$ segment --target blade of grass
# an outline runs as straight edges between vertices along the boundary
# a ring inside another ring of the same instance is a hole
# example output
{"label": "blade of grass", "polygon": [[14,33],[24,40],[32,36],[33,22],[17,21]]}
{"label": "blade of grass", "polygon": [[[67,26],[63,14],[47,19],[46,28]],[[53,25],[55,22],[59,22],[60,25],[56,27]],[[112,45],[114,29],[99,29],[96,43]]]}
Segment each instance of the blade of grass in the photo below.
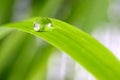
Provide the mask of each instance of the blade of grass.
{"label": "blade of grass", "polygon": [[14,0],[8,0],[10,1],[6,0],[0,0],[0,24],[4,24],[5,23],[10,22],[12,15],[13,8]]}
{"label": "blade of grass", "polygon": [[52,52],[54,48],[52,47],[50,47],[52,46],[47,44],[45,45],[40,45],[36,55],[35,56],[32,62],[30,67],[29,68],[27,73],[26,78],[25,80],[45,80],[45,75],[46,77],[45,73],[47,65],[48,59]]}
{"label": "blade of grass", "polygon": [[[56,13],[59,9],[59,8],[64,0],[47,0],[45,1],[41,0],[37,1],[39,0],[33,0],[33,8],[32,15],[35,16],[40,16],[38,15],[43,16],[52,17],[56,15]],[[41,5],[40,6],[40,4],[41,4]],[[44,5],[43,6],[43,4],[44,4]]]}
{"label": "blade of grass", "polygon": [[13,58],[17,53],[19,49],[20,48],[22,48],[19,46],[24,45],[22,43],[24,42],[25,36],[26,35],[23,36],[24,33],[18,32],[14,32],[16,33],[12,33],[7,39],[5,39],[3,43],[5,44],[1,45],[0,58],[0,74],[2,74],[3,70],[7,67],[8,67],[11,62],[11,61]]}
{"label": "blade of grass", "polygon": [[26,21],[10,24],[4,25],[3,27],[15,28],[15,29],[27,32],[37,36],[43,39],[51,44],[56,47],[66,52],[67,53],[74,59],[82,65],[98,79],[104,80],[108,80],[112,79],[115,80],[119,80],[120,76],[119,66],[119,62],[117,58],[106,48],[102,45],[96,40],[86,33],[80,30],[79,30],[72,26],[68,24],[58,20],[53,19],[49,19],[52,21],[53,27],[56,28],[52,31],[44,32],[37,32],[33,30],[33,25],[34,19],[31,19]]}
{"label": "blade of grass", "polygon": [[[25,41],[24,39],[25,43],[21,46],[23,46],[23,49],[20,50],[22,51],[18,53],[19,55],[15,62],[14,63],[10,72],[7,80],[24,80],[24,77],[26,74],[27,69],[33,58],[37,49],[36,42],[35,41],[35,37],[32,36],[28,34],[26,37]],[[32,51],[31,49],[32,47]]]}

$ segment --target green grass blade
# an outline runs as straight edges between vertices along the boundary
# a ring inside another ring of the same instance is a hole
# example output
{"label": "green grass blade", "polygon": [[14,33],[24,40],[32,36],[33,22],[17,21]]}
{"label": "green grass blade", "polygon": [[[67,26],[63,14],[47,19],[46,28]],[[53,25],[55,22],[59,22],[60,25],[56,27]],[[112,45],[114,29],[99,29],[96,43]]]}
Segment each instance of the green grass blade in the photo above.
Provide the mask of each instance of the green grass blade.
{"label": "green grass blade", "polygon": [[[29,65],[31,62],[34,56],[37,49],[37,47],[35,43],[37,43],[35,41],[35,37],[30,35],[31,34],[27,34],[26,38],[25,36],[24,45],[23,43],[22,48],[19,48],[20,50],[21,51],[17,53],[18,55],[17,59],[13,62],[13,66],[11,68],[10,72],[8,76],[8,79],[6,80],[23,80],[26,74],[27,70],[27,69],[29,66]],[[19,41],[18,42],[19,44]]]}
{"label": "green grass blade", "polygon": [[56,14],[60,7],[61,7],[62,3],[64,0],[33,0],[32,3],[33,1],[32,8],[33,6],[32,16],[40,16],[38,15],[42,16],[53,17],[55,17]]}
{"label": "green grass blade", "polygon": [[51,55],[54,48],[52,47],[50,47],[52,46],[47,44],[45,45],[40,45],[36,55],[35,56],[32,62],[31,61],[31,66],[29,68],[27,73],[26,78],[25,80],[45,80],[46,76],[45,74],[46,74],[48,60],[50,55]]}
{"label": "green grass blade", "polygon": [[53,31],[38,32],[34,31],[33,26],[34,19],[30,19],[32,20],[29,20],[21,22],[8,24],[3,26],[4,27],[15,28],[15,29],[30,33],[43,39],[61,50],[65,51],[69,55],[75,60],[82,65],[98,79],[105,80],[119,80],[120,76],[119,65],[119,60],[106,48],[102,45],[96,40],[92,37],[86,33],[64,22],[54,19],[50,19],[52,22],[54,29]]}
{"label": "green grass blade", "polygon": [[7,23],[11,21],[13,9],[14,3],[15,0],[8,0],[10,1],[6,0],[0,0],[0,24],[2,24]]}
{"label": "green grass blade", "polygon": [[2,42],[4,44],[1,45],[0,52],[0,79],[3,78],[7,78],[5,76],[9,74],[8,70],[9,72],[8,68],[9,69],[12,64],[12,63],[17,55],[18,51],[19,53],[21,49],[23,44],[24,44],[24,41],[26,37],[26,36],[25,32],[23,36],[23,33],[16,31],[18,32],[15,32],[10,35]]}

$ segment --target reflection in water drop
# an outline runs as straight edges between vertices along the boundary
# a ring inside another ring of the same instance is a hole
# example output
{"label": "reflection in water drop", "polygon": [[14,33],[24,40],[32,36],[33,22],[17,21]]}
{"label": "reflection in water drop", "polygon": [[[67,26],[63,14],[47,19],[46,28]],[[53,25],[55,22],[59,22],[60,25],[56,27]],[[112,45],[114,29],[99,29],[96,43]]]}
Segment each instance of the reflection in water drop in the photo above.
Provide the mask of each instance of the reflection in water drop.
{"label": "reflection in water drop", "polygon": [[51,21],[47,18],[37,18],[34,23],[34,30],[38,32],[41,31],[41,32],[48,31],[52,31],[53,30],[53,26]]}
{"label": "reflection in water drop", "polygon": [[41,27],[39,23],[35,22],[34,23],[34,30],[36,31],[40,31],[40,27]]}

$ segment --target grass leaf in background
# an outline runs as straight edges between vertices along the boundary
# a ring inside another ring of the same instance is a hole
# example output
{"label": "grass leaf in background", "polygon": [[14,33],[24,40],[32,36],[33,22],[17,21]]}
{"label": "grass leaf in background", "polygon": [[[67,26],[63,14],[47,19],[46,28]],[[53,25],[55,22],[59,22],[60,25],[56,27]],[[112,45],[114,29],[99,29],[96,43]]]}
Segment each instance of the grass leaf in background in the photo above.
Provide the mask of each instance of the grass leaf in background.
{"label": "grass leaf in background", "polygon": [[61,6],[63,1],[65,0],[33,0],[32,3],[33,1],[32,8],[33,6],[32,12],[32,16],[41,16],[54,17]]}
{"label": "grass leaf in background", "polygon": [[92,1],[86,0],[75,0],[70,2],[72,2],[71,9],[71,11],[69,15],[66,20],[66,21],[79,27],[85,31],[89,33],[91,33],[94,28],[103,23],[107,21],[108,19],[107,13],[109,2],[109,0],[90,0]]}
{"label": "grass leaf in background", "polygon": [[3,24],[11,21],[13,11],[14,1],[15,0],[0,0],[0,24]]}
{"label": "grass leaf in background", "polygon": [[[2,45],[0,46],[2,46],[0,52],[0,78],[3,78],[1,80],[4,79],[2,80],[6,80],[4,78],[8,78],[4,76],[7,76],[9,74],[10,66],[12,66],[12,62],[13,63],[15,58],[16,58],[18,54],[16,54],[20,52],[22,47],[24,43],[24,41],[26,38],[25,39],[26,35],[26,34],[19,32],[14,32],[16,33],[13,33],[10,35],[4,40]],[[24,34],[24,36],[22,35]]]}
{"label": "grass leaf in background", "polygon": [[0,41],[2,39],[11,32],[12,32],[12,29],[0,28]]}

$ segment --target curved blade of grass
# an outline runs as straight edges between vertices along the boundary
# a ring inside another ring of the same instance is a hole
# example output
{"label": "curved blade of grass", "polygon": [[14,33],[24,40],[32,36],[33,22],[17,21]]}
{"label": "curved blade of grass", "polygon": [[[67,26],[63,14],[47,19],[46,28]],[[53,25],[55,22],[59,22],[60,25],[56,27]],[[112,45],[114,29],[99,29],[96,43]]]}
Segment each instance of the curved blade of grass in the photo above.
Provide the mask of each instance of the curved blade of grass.
{"label": "curved blade of grass", "polygon": [[9,70],[8,69],[10,68],[12,64],[15,60],[15,59],[18,54],[19,51],[20,53],[23,43],[24,45],[24,40],[26,39],[26,35],[25,32],[23,36],[23,33],[16,31],[18,32],[15,32],[8,36],[3,42],[3,45],[2,43],[0,50],[1,48],[0,53],[0,80],[2,77],[2,79],[7,77],[4,76],[6,76],[10,73],[8,72]]}
{"label": "curved blade of grass", "polygon": [[35,56],[32,62],[31,61],[31,66],[29,68],[27,73],[26,78],[25,80],[46,80],[45,77],[46,76],[45,73],[47,72],[45,72],[47,68],[48,59],[52,52],[54,48],[52,47],[50,47],[52,46],[47,44],[45,45],[40,45],[36,55]]}
{"label": "curved blade of grass", "polygon": [[35,54],[37,48],[35,42],[35,37],[28,34],[27,35],[25,38],[26,38],[24,41],[24,45],[23,43],[22,48],[23,49],[19,48],[21,51],[17,53],[19,55],[15,61],[12,67],[7,80],[23,80],[26,73],[27,69],[33,58]]}
{"label": "curved blade of grass", "polygon": [[66,52],[67,53],[74,59],[79,63],[82,65],[97,78],[103,80],[119,80],[120,76],[119,66],[119,62],[117,58],[106,48],[102,45],[96,40],[86,33],[64,22],[54,19],[50,19],[52,22],[54,29],[53,31],[41,32],[37,32],[33,30],[33,25],[34,19],[33,19],[25,21],[16,23],[4,25],[3,27],[15,28],[15,29],[27,32],[39,37],[43,39],[51,44],[56,47]]}

